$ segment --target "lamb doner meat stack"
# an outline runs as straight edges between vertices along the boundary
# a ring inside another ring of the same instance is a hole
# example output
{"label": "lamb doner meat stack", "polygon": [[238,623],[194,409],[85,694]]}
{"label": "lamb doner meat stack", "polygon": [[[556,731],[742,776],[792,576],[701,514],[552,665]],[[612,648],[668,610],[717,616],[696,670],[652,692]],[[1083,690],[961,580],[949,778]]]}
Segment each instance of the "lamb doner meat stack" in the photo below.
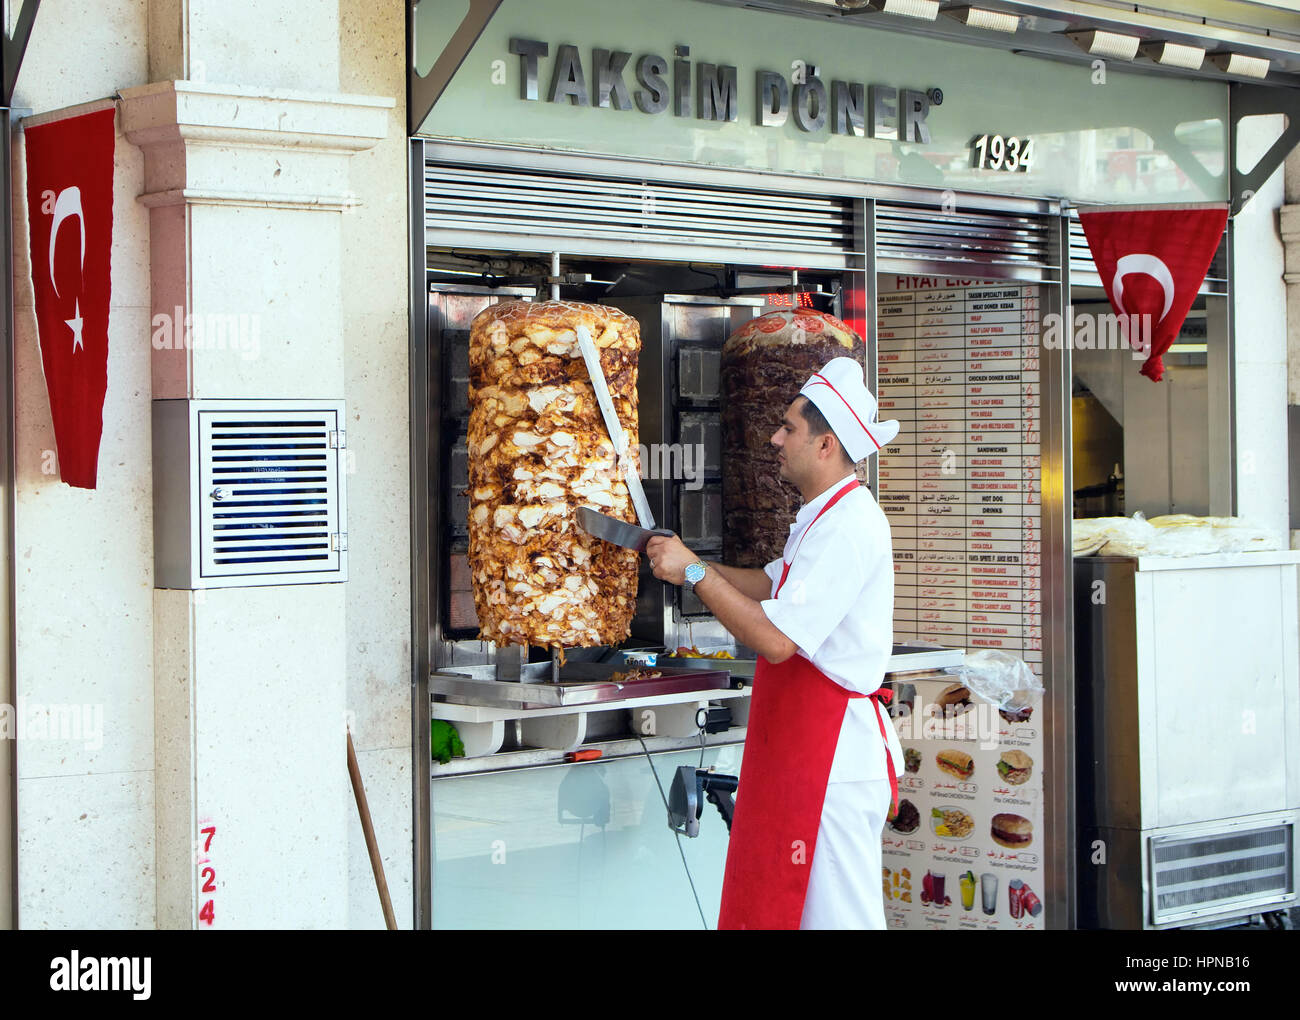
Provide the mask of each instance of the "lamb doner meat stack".
{"label": "lamb doner meat stack", "polygon": [[614,404],[634,455],[638,439],[636,392],[640,339],[637,321],[616,308],[554,301],[500,303],[481,312],[471,325],[468,446],[470,487],[469,559],[481,639],[499,644],[535,645],[557,649],[617,643],[628,636],[637,593],[638,553],[590,537],[576,525],[575,509],[583,505],[634,524],[636,518],[578,346],[575,326],[585,324],[596,344]]}
{"label": "lamb doner meat stack", "polygon": [[738,566],[760,567],[780,556],[801,501],[797,489],[780,479],[776,450],[769,441],[789,406],[811,374],[836,357],[849,356],[860,362],[865,360],[865,342],[847,325],[835,317],[810,309],[772,312],[755,318],[727,338],[722,355],[724,388],[723,433],[723,472],[724,562]]}

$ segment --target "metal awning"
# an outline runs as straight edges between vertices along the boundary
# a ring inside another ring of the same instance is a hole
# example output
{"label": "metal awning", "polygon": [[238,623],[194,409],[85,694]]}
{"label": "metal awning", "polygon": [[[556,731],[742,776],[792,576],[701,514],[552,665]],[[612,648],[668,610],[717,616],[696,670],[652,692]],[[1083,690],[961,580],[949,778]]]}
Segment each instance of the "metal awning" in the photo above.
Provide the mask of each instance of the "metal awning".
{"label": "metal awning", "polygon": [[[1300,3],[1295,0],[1184,0],[1145,4],[1122,3],[1109,0],[882,0],[704,0],[726,6],[842,20],[846,23],[888,31],[900,31],[1074,62],[1096,60],[1072,35],[1101,31],[1138,40],[1139,50],[1131,60],[1106,54],[1126,71],[1169,74],[1213,80],[1251,82],[1300,88]],[[1162,65],[1149,48],[1163,42],[1206,51],[1198,67]],[[1014,31],[998,31],[967,24],[963,12],[972,8],[1014,17]],[[1266,77],[1226,70],[1215,60],[1232,54],[1268,61]],[[912,15],[889,12],[894,9],[914,11]]]}

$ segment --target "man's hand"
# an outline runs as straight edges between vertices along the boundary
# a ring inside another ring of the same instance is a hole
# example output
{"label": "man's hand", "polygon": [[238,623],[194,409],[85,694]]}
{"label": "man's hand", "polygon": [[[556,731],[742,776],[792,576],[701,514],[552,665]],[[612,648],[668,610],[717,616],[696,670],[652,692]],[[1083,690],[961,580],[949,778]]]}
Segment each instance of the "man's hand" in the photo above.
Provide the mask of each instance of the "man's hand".
{"label": "man's hand", "polygon": [[[783,662],[798,651],[798,646],[770,622],[758,600],[749,597],[730,582],[721,570],[709,569],[695,588],[695,593],[729,632],[741,643],[755,650],[774,664]],[[649,540],[646,549],[655,578],[678,585],[683,584],[685,567],[699,558],[675,536],[670,538],[655,536]],[[743,571],[741,576],[756,588],[754,575],[761,575],[766,582],[757,593],[766,598],[770,582],[761,571]]]}
{"label": "man's hand", "polygon": [[677,585],[683,585],[685,566],[697,561],[698,557],[675,536],[671,537],[655,536],[649,540],[646,550],[654,576],[659,579]]}

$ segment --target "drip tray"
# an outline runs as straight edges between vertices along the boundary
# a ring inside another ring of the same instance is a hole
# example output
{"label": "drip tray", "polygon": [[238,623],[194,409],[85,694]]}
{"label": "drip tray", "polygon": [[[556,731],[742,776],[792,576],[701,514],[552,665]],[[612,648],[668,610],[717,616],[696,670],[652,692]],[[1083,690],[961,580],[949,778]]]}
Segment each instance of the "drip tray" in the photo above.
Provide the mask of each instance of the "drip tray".
{"label": "drip tray", "polygon": [[[731,675],[724,669],[707,670],[669,667],[637,667],[625,664],[574,662],[561,668],[557,679],[551,679],[551,663],[529,663],[522,668],[520,682],[496,680],[494,666],[456,667],[454,672],[447,669],[430,675],[430,692],[451,704],[472,705],[527,709],[585,705],[675,694],[724,690],[731,686]],[[633,680],[615,679],[615,674],[633,674]],[[661,675],[635,678],[644,673]]]}

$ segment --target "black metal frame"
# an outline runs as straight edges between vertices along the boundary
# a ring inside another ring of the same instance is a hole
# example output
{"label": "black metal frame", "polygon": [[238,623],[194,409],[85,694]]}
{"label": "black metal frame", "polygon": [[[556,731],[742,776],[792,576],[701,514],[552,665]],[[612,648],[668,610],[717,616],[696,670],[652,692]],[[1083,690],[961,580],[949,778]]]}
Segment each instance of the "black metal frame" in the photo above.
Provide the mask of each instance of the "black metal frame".
{"label": "black metal frame", "polygon": [[412,783],[413,805],[412,857],[413,929],[432,929],[432,847],[431,775],[428,760],[418,749],[428,749],[431,736],[429,685],[430,660],[426,613],[431,594],[429,505],[440,496],[429,487],[438,474],[430,472],[425,438],[428,432],[429,386],[437,382],[429,377],[426,345],[428,323],[427,260],[424,207],[425,144],[421,139],[412,138],[408,150],[409,210],[409,414],[411,513],[411,597]]}
{"label": "black metal frame", "polygon": [[[1230,121],[1229,152],[1231,215],[1235,216],[1274,173],[1300,141],[1300,90],[1234,83],[1229,90],[1229,117]],[[1238,137],[1241,121],[1247,117],[1283,113],[1289,122],[1279,137],[1252,169],[1243,172],[1237,167]]]}

